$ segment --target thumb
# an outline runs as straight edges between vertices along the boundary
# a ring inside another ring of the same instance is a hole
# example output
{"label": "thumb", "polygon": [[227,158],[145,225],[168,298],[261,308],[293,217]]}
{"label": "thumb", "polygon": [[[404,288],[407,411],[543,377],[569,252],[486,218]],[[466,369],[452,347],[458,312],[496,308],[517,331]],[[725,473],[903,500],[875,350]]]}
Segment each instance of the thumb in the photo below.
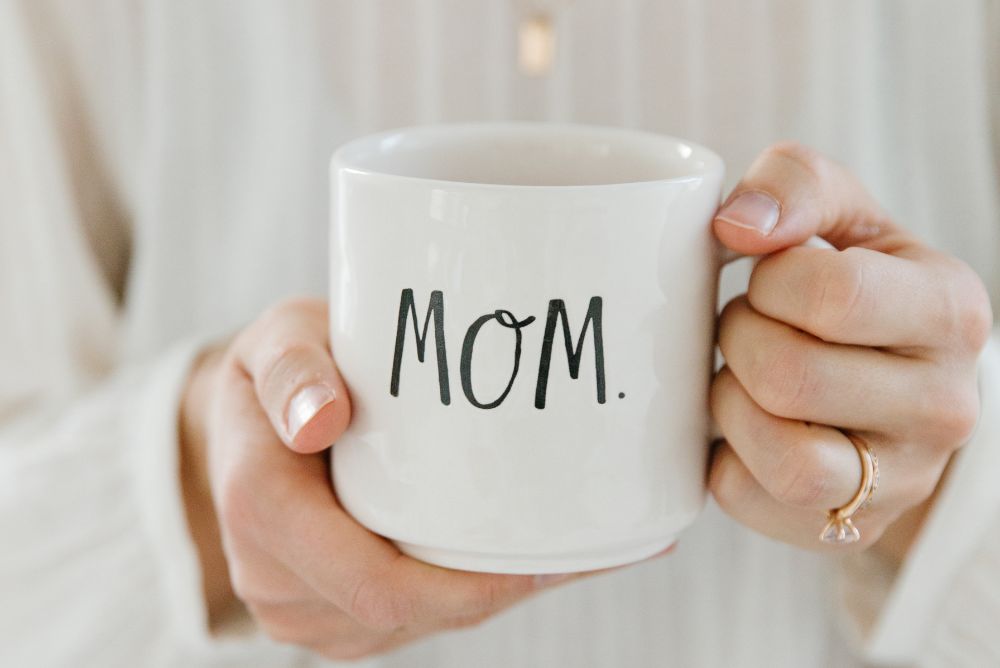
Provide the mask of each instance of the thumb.
{"label": "thumb", "polygon": [[717,213],[713,223],[713,230],[720,242],[732,251],[748,255],[762,255],[804,243],[814,235],[820,236],[840,250],[850,246],[861,246],[884,252],[894,253],[913,242],[910,236],[893,223],[855,177],[843,167],[813,150],[792,142],[782,142],[772,146],[758,157]]}
{"label": "thumb", "polygon": [[283,302],[273,307],[240,334],[233,347],[237,363],[252,380],[259,401],[276,432],[290,449],[303,453],[318,452],[330,446],[345,430],[350,420],[351,406],[349,394],[328,347],[327,305],[319,300],[301,299]]}

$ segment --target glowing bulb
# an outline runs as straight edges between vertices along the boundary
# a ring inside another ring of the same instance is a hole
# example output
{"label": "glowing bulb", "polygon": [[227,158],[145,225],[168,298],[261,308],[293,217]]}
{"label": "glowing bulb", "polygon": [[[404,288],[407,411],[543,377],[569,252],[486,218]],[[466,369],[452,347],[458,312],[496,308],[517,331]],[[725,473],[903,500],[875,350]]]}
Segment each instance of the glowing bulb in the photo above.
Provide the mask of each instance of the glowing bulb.
{"label": "glowing bulb", "polygon": [[521,23],[519,30],[519,66],[522,73],[528,76],[544,76],[551,70],[555,51],[555,35],[551,19],[544,15],[538,15],[524,19]]}

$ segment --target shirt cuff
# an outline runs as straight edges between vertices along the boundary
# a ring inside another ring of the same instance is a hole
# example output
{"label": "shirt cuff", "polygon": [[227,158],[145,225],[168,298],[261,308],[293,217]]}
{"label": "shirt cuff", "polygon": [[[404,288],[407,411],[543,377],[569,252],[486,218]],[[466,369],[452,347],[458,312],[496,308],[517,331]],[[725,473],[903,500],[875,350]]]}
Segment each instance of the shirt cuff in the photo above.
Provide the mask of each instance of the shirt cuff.
{"label": "shirt cuff", "polygon": [[1000,488],[992,475],[984,475],[983,471],[1000,471],[1000,353],[994,338],[981,357],[979,378],[982,415],[973,438],[955,456],[935,502],[907,558],[897,571],[870,551],[845,558],[840,565],[838,594],[848,631],[862,648],[865,660],[881,664],[912,664],[917,662],[950,596],[955,595],[953,586],[966,564],[970,562],[995,524],[1000,502]]}

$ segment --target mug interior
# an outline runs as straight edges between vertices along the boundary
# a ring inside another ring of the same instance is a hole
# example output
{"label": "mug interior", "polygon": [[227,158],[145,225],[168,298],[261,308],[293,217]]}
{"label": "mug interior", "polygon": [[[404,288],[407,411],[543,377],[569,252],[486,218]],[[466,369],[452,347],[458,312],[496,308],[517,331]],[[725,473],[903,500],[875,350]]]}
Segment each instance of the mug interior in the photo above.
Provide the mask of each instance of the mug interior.
{"label": "mug interior", "polygon": [[607,127],[550,123],[473,123],[435,125],[394,130],[352,141],[338,150],[334,157],[334,166],[354,171],[428,180],[507,186],[588,186],[684,180],[722,169],[722,161],[715,153],[697,144],[658,134]]}

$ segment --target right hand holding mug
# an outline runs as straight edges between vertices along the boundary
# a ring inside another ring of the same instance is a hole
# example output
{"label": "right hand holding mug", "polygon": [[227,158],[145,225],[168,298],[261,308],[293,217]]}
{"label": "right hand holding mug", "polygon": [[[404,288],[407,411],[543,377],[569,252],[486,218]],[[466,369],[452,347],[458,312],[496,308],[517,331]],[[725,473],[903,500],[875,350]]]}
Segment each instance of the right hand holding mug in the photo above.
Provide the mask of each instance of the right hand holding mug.
{"label": "right hand holding mug", "polygon": [[[852,175],[814,151],[793,143],[780,143],[763,152],[717,214],[712,227],[724,246],[743,255],[768,255],[754,268],[747,293],[729,302],[720,316],[718,342],[726,363],[713,381],[711,408],[725,438],[714,450],[708,485],[721,507],[736,520],[769,537],[811,550],[825,547],[818,537],[831,510],[844,508],[859,492],[863,473],[855,438],[877,455],[878,485],[868,506],[854,520],[862,549],[885,537],[880,546],[889,557],[902,560],[953,453],[970,437],[980,411],[975,365],[993,324],[989,299],[979,277],[963,262],[928,247],[890,220]],[[815,234],[827,240],[834,250],[798,246]]]}

